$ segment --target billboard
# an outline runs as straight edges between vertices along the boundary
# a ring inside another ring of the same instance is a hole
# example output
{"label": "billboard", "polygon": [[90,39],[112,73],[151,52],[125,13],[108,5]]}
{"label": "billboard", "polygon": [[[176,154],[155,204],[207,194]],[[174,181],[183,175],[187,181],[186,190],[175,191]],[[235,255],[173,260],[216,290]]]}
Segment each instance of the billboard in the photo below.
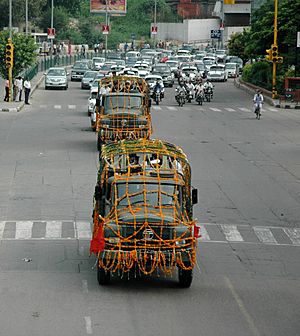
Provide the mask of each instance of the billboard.
{"label": "billboard", "polygon": [[118,15],[122,14],[125,15],[126,13],[126,0],[90,0],[90,11],[91,13],[95,13],[106,14],[106,12],[111,15],[117,14]]}

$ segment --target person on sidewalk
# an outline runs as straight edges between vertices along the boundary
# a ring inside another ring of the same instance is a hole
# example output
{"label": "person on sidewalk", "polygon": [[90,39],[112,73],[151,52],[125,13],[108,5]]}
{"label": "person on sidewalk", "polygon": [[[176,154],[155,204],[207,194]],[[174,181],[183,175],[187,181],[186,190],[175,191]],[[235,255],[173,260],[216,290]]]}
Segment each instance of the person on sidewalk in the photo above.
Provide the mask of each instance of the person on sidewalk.
{"label": "person on sidewalk", "polygon": [[9,101],[9,96],[10,84],[8,78],[6,78],[5,85],[5,96],[4,101],[7,102]]}
{"label": "person on sidewalk", "polygon": [[19,80],[18,78],[20,77],[16,77],[13,84],[13,101],[16,101],[19,91],[18,86],[19,88]]}
{"label": "person on sidewalk", "polygon": [[23,79],[20,75],[18,78],[18,81],[19,79],[18,84],[19,95],[18,100],[21,101],[22,101],[22,97],[23,85]]}
{"label": "person on sidewalk", "polygon": [[28,100],[29,100],[29,97],[31,89],[31,84],[28,78],[25,78],[24,84],[25,96],[25,104],[29,105],[30,104]]}

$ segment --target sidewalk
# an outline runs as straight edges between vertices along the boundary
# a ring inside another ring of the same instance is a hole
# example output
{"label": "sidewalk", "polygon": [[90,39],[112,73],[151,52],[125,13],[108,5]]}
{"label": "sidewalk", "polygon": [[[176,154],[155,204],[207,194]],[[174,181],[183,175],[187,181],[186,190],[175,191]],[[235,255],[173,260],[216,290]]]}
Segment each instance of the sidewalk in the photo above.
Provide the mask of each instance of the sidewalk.
{"label": "sidewalk", "polygon": [[[0,90],[1,94],[0,99],[1,97],[0,104],[0,112],[19,112],[25,104],[24,99],[25,94],[23,89],[22,95],[23,101],[19,102],[6,102],[4,101],[5,91],[4,81],[1,77],[0,82]],[[44,76],[44,72],[39,72],[31,81],[31,91],[30,96],[31,96],[38,86],[43,82]]]}

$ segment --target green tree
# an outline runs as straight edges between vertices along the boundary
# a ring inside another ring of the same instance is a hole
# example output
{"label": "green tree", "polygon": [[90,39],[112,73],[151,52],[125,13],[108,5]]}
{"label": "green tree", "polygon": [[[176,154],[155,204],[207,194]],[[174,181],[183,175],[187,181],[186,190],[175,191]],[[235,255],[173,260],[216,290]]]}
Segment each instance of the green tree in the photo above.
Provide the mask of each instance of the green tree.
{"label": "green tree", "polygon": [[[30,36],[26,36],[22,34],[15,34],[12,36],[12,40],[14,47],[13,77],[15,77],[21,73],[21,72],[29,67],[35,63],[37,58],[37,54],[35,53],[36,47],[34,41]],[[7,40],[9,36],[8,32],[0,32],[0,60],[5,60],[5,52]],[[7,72],[6,65],[4,61],[0,63],[0,74],[2,78],[7,78]]]}
{"label": "green tree", "polygon": [[[12,13],[13,26],[19,26],[19,24],[25,23],[25,0],[13,0]],[[28,14],[29,20],[34,20],[38,18],[41,14],[44,7],[47,1],[48,0],[28,0]],[[0,0],[0,29],[8,26],[9,18],[9,0]]]}
{"label": "green tree", "polygon": [[[53,16],[54,20],[53,21],[55,30],[56,28],[56,30],[57,35],[61,30],[68,30],[70,21],[70,17],[69,13],[65,7],[61,7],[57,6],[55,8],[54,6]],[[51,8],[48,8],[43,14],[40,19],[39,24],[41,28],[45,31],[46,31],[48,27],[51,27]]]}

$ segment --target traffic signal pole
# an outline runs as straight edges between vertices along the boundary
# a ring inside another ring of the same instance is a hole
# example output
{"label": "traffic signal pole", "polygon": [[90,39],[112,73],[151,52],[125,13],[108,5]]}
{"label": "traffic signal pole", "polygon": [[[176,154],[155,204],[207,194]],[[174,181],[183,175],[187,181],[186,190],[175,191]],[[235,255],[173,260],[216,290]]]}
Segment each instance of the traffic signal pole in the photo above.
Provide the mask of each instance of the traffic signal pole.
{"label": "traffic signal pole", "polygon": [[6,46],[5,56],[5,60],[6,66],[8,72],[9,88],[9,102],[13,101],[12,100],[12,82],[13,80],[12,75],[13,63],[14,47],[11,38],[8,38]]}
{"label": "traffic signal pole", "polygon": [[[276,49],[276,57],[278,53],[277,34],[278,30],[277,29],[277,25],[278,7],[278,0],[274,0],[274,38],[273,45]],[[277,61],[277,57],[276,59],[273,59],[272,68],[272,99],[274,99],[277,97],[276,80]]]}

